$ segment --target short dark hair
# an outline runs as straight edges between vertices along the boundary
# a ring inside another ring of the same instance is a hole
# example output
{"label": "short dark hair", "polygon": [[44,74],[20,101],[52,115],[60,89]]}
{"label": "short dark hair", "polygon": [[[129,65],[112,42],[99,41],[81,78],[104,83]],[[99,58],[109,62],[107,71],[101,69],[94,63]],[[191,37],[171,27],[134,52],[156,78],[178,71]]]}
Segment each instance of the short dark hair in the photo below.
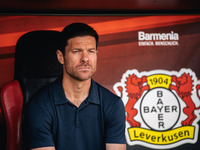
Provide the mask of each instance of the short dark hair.
{"label": "short dark hair", "polygon": [[65,47],[67,46],[68,42],[69,39],[79,36],[91,36],[95,38],[96,42],[96,47],[98,44],[99,37],[96,31],[90,26],[84,23],[73,23],[71,24],[70,24],[63,29],[61,33],[60,45],[59,48],[60,50],[64,55],[65,51]]}

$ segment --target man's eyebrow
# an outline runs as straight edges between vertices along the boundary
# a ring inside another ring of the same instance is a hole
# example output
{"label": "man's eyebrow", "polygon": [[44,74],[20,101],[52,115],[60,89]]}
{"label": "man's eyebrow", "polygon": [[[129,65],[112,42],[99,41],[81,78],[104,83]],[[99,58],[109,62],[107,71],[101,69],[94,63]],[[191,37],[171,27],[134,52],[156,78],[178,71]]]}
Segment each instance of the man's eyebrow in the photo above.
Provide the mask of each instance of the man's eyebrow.
{"label": "man's eyebrow", "polygon": [[71,50],[82,50],[82,48],[74,48]]}
{"label": "man's eyebrow", "polygon": [[[71,50],[84,50],[81,48],[74,48]],[[97,48],[93,47],[95,48],[90,48],[87,50],[97,50]]]}
{"label": "man's eyebrow", "polygon": [[97,50],[97,48],[95,47],[94,48],[90,48],[87,50]]}

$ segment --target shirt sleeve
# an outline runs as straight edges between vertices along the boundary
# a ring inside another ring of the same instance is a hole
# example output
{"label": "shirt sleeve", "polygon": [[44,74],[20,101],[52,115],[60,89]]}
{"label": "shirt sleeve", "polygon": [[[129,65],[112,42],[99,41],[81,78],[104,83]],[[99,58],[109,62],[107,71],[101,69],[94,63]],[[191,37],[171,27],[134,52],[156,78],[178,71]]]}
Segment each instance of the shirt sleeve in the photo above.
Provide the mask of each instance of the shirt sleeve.
{"label": "shirt sleeve", "polygon": [[124,105],[121,99],[119,97],[119,99],[115,101],[109,106],[107,111],[106,112],[106,143],[115,143],[124,144],[126,143],[125,136],[125,110]]}
{"label": "shirt sleeve", "polygon": [[[52,119],[51,115],[47,113],[45,109],[36,103],[37,102],[32,101],[27,107],[24,114],[23,129],[22,127],[23,133],[24,146],[29,149],[34,148],[52,146],[54,146],[54,143],[52,134],[51,130]],[[45,106],[46,109],[48,109],[48,106]]]}

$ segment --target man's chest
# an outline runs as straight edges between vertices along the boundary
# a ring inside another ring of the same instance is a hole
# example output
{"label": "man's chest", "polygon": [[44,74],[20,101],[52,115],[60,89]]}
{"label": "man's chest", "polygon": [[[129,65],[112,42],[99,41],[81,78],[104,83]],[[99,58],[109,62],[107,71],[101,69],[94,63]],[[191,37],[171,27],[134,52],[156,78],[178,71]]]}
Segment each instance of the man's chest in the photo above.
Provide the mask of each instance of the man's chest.
{"label": "man's chest", "polygon": [[57,120],[57,143],[62,143],[62,147],[64,145],[68,147],[75,148],[75,149],[79,147],[79,146],[83,147],[87,147],[87,148],[95,144],[100,146],[101,148],[104,142],[104,119],[102,110],[100,105],[92,104],[87,103],[83,104],[78,108],[73,105],[69,103],[62,105],[56,106]]}

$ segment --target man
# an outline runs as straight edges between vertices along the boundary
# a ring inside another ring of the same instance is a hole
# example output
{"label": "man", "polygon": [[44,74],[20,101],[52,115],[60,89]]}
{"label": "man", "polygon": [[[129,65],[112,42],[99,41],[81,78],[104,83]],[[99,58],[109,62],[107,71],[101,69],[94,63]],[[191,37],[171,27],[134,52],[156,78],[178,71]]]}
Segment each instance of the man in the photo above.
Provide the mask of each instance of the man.
{"label": "man", "polygon": [[126,148],[124,131],[125,129],[125,113],[124,106],[120,98],[115,95],[91,79],[96,70],[97,56],[98,35],[92,27],[82,23],[73,23],[64,28],[61,34],[61,41],[59,50],[57,50],[57,56],[58,60],[63,66],[63,75],[52,84],[43,90],[32,99],[28,105],[25,113],[24,128],[24,143],[28,149],[37,150],[115,150],[125,150]]}

